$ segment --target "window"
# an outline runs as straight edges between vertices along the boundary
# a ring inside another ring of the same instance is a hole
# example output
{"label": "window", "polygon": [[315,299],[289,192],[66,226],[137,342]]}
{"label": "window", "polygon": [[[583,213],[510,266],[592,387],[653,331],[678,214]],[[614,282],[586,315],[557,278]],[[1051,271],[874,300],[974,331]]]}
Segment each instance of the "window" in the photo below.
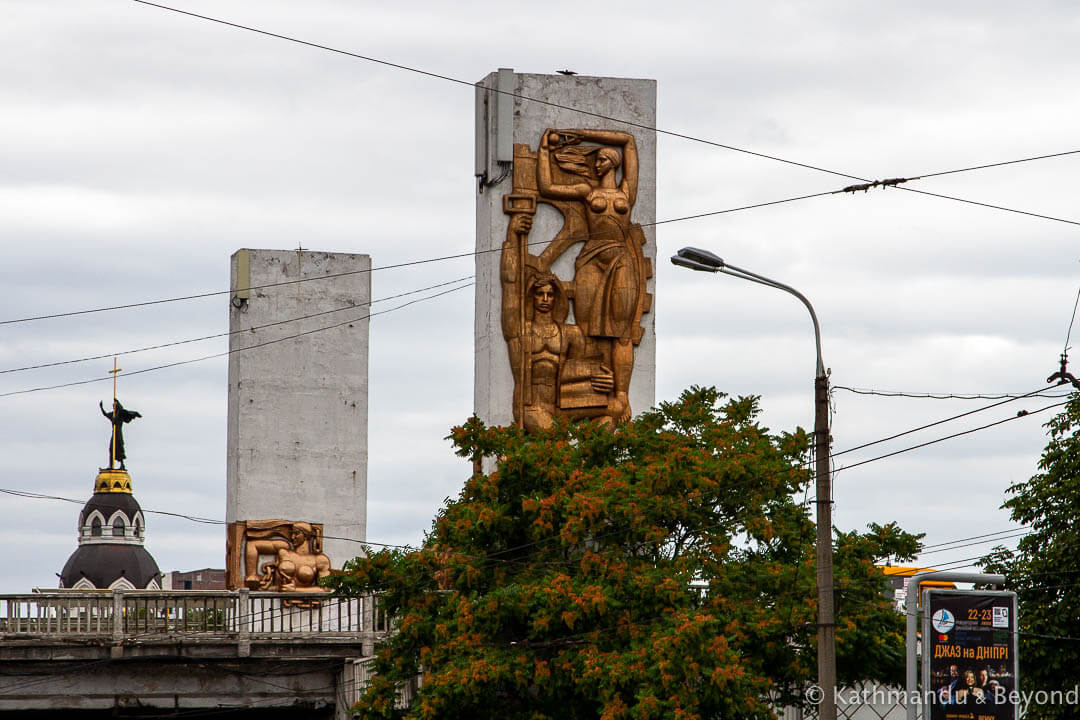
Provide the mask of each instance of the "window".
{"label": "window", "polygon": [[100,518],[95,517],[92,522],[91,527],[91,536],[96,537],[100,537],[102,534],[102,523]]}
{"label": "window", "polygon": [[118,517],[114,522],[112,528],[112,535],[115,537],[123,537],[125,528],[123,519]]}

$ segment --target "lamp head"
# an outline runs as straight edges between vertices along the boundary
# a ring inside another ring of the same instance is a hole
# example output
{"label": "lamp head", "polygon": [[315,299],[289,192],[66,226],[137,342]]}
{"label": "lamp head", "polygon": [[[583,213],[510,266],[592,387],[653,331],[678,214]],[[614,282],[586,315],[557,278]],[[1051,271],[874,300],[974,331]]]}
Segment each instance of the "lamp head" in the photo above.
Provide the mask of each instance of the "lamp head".
{"label": "lamp head", "polygon": [[713,273],[717,272],[717,268],[712,267],[674,254],[670,259],[673,264],[679,266],[698,271],[709,272]]}
{"label": "lamp head", "polygon": [[677,255],[680,257],[708,267],[715,271],[725,266],[724,262],[720,257],[709,251],[703,249],[691,247],[684,247],[678,251]]}

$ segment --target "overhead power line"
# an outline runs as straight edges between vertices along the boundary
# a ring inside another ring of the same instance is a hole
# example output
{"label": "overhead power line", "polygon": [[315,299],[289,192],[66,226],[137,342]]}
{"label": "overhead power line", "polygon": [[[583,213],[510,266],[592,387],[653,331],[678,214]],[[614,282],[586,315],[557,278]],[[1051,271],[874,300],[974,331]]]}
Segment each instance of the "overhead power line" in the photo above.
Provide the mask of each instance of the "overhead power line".
{"label": "overhead power line", "polygon": [[450,285],[468,280],[472,280],[475,276],[470,275],[441,283],[353,305],[348,305],[324,311],[227,332],[219,333],[122,351],[111,352],[99,355],[0,370],[0,375],[59,366],[128,355],[230,336],[294,322],[297,322],[347,310],[352,310]]}
{"label": "overhead power line", "polygon": [[[265,289],[333,279],[341,277],[473,257],[502,251],[501,246],[467,252],[432,257],[364,269],[277,282],[247,287],[248,290]],[[231,294],[235,289],[227,289],[116,305],[0,320],[0,325],[14,324],[142,307]],[[644,228],[722,215],[752,209],[782,204],[840,193],[839,189],[762,202],[718,210],[699,213],[638,224]],[[608,231],[596,231],[567,236],[566,240],[581,241]],[[548,245],[548,240],[530,241],[529,246]]]}
{"label": "overhead power line", "polygon": [[957,169],[928,173],[908,178],[910,180],[917,180],[985,169],[998,167],[1077,154],[1080,153],[1080,149],[1066,151],[999,162],[973,166]]}
{"label": "overhead power line", "polygon": [[831,389],[849,392],[854,394],[887,397],[899,397],[906,398],[947,400],[948,399],[974,400],[979,399],[991,400],[1008,399],[1021,399],[1030,397],[1049,398],[1057,398],[1068,397],[1071,393],[1057,393],[1043,392],[1023,394],[1009,393],[987,393],[969,394],[876,390],[837,385],[832,385]]}
{"label": "overhead power line", "polygon": [[[472,286],[472,282],[436,294],[412,300],[392,308],[375,312],[370,312],[366,315],[330,325],[222,352],[123,373],[122,376],[128,377],[227,356],[233,353],[250,350],[340,327],[399,310],[414,304],[427,301]],[[112,375],[89,379],[0,393],[0,398],[99,382],[111,379]]]}
{"label": "overhead power line", "polygon": [[[702,138],[651,126],[541,99],[489,88],[490,92],[508,94],[521,99],[653,131],[663,134],[856,180],[865,181],[865,178]],[[143,0],[132,0],[138,3],[291,42],[475,88],[472,82],[324,45]],[[1,320],[0,325],[20,323],[156,305],[228,294],[233,290],[219,290],[167,298]],[[489,252],[499,252],[501,247],[478,251],[433,257],[367,269],[251,286],[250,290],[270,288],[364,273],[469,257]],[[825,191],[719,210],[699,213],[641,224],[646,227],[708,217],[852,191],[854,185],[839,190]],[[882,181],[867,182],[867,187],[872,186],[897,186],[902,182],[1076,154],[1080,149],[1005,161]],[[963,202],[1073,224],[1080,224],[1074,221],[921,191],[913,191]],[[586,240],[592,233],[585,233],[568,239]],[[545,240],[530,245],[546,244]]]}
{"label": "overhead power line", "polygon": [[940,543],[937,543],[923,546],[923,550],[930,548],[935,548],[978,539],[987,538],[994,536],[1009,534],[1030,529],[1030,526],[1025,525],[1016,528],[979,535],[966,537]]}
{"label": "overhead power line", "polygon": [[901,187],[900,190],[953,201],[1006,212],[1078,226],[1080,226],[1080,221],[1073,220],[1039,213],[1012,208],[1006,206],[972,200],[944,194],[908,187]]}
{"label": "overhead power line", "polygon": [[947,547],[942,547],[929,550],[924,549],[917,555],[921,558],[924,555],[951,551],[957,549],[974,546],[1000,542],[1004,540],[1015,539],[1020,539],[1034,533],[1030,530],[1026,530],[1007,535],[965,543],[952,545]]}
{"label": "overhead power line", "polygon": [[1016,420],[1043,412],[1047,410],[1066,405],[1069,401],[1057,403],[1030,411],[1024,411],[1015,415],[988,424],[949,435],[865,460],[847,465],[837,470],[847,470],[898,455],[945,441],[984,430]]}
{"label": "overhead power line", "polygon": [[1004,400],[929,423],[876,440],[864,443],[833,453],[834,457],[852,452],[895,439],[972,415],[1010,403],[1016,400],[1039,396],[1044,391],[1040,389],[1022,395],[1010,396]]}
{"label": "overhead power line", "polygon": [[[15,324],[150,306],[233,294],[234,289],[227,289],[106,306],[0,320],[0,325]],[[326,280],[347,276],[401,268],[478,256],[501,251],[501,246],[468,252],[424,258],[360,270],[355,270],[251,286],[247,290],[259,290]],[[712,211],[697,213],[638,224],[644,227],[652,227],[773,206],[810,199],[845,193],[849,189],[837,189],[760,202]],[[594,235],[606,231],[598,231],[593,233],[580,233],[566,238],[567,240],[584,241]],[[547,245],[547,240],[528,242],[529,246]],[[837,386],[841,389],[859,392],[855,389]],[[132,0],[139,3],[144,0]]]}
{"label": "overhead power line", "polygon": [[[982,426],[939,438],[934,440],[847,466],[849,468],[881,460],[947,440],[983,430],[1014,420],[1032,415],[1065,404],[1060,402],[1028,413],[1020,414]],[[22,490],[0,488],[0,493],[27,498],[61,501],[76,504],[85,504],[82,500]],[[144,509],[142,512],[175,517],[205,524],[221,525],[226,523],[221,520],[188,515],[181,513]],[[491,553],[488,558],[493,559],[497,556],[547,541],[541,540]],[[938,547],[968,540],[1008,533],[1013,531],[1000,531],[995,533],[956,540],[926,547]],[[333,539],[347,540],[381,546],[412,549],[408,546],[356,540],[342,537]],[[760,476],[749,480],[726,484],[725,488],[733,488],[762,480]],[[799,469],[799,465],[794,465],[783,472]],[[772,473],[763,477],[772,477]],[[803,506],[808,503],[804,499]]]}
{"label": "overhead power line", "polygon": [[[522,100],[569,111],[634,127],[715,147],[875,185],[898,187],[903,182],[948,174],[965,172],[1073,154],[1080,150],[1073,150],[963,168],[883,181],[871,181],[862,177],[812,164],[797,161],[691,135],[659,128],[635,121],[613,117],[596,112],[518,93],[490,88],[483,88],[486,92],[508,95]],[[473,88],[478,87],[476,83],[446,75],[305,40],[296,37],[273,32],[144,0],[131,0],[137,3],[270,37],[441,80]],[[903,190],[1023,215],[1076,225],[1080,222],[951,196],[903,187]]]}
{"label": "overhead power line", "polygon": [[1080,288],[1078,288],[1077,298],[1074,302],[1074,306],[1068,327],[1066,339],[1064,345],[1063,355],[1068,353],[1070,339],[1078,308],[1080,308]]}
{"label": "overhead power line", "polygon": [[[679,132],[661,129],[644,123],[609,116],[604,114],[543,99],[494,88],[483,88],[489,92],[507,95],[523,100],[625,125],[757,157],[851,179],[865,180],[859,177],[817,166],[706,139]],[[286,35],[265,30],[144,0],[132,0],[138,3],[179,14],[321,50],[453,83],[475,89],[478,84],[463,79],[345,50]]]}

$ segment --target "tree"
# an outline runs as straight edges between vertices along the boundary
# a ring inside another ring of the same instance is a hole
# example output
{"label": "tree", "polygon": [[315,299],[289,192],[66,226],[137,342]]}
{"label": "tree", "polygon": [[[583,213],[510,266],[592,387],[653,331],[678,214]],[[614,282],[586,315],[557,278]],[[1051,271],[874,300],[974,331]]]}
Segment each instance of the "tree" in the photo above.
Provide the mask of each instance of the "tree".
{"label": "tree", "polygon": [[[1007,588],[1016,592],[1018,603],[1020,680],[1024,691],[1070,691],[1075,689],[1080,665],[1080,571],[1076,568],[1080,554],[1080,440],[1080,394],[1074,393],[1063,411],[1047,423],[1049,439],[1038,465],[1039,472],[1029,479],[1007,489],[1008,498],[1001,507],[1011,510],[1011,519],[1029,528],[1030,533],[1019,540],[1015,551],[998,548],[982,562],[986,570],[1005,574]],[[1025,716],[1034,720],[1055,720],[1076,717],[1076,708],[1063,702],[1030,708]]]}
{"label": "tree", "polygon": [[[474,418],[451,434],[460,456],[497,459],[495,472],[475,472],[457,500],[447,502],[419,551],[383,551],[350,562],[331,582],[339,594],[377,593],[398,630],[378,648],[374,676],[357,709],[364,718],[769,718],[769,702],[795,702],[816,671],[814,529],[802,498],[810,478],[803,462],[808,445],[805,432],[775,435],[759,425],[757,398],[727,400],[714,389],[695,388],[611,432],[594,424],[563,424],[531,436],[515,428],[488,428]],[[838,652],[841,678],[900,679],[903,672],[903,620],[884,595],[885,581],[873,563],[884,556],[909,557],[918,549],[918,539],[892,526],[874,526],[866,533],[837,534]],[[420,673],[424,682],[414,703],[403,711],[393,707],[396,689]]]}

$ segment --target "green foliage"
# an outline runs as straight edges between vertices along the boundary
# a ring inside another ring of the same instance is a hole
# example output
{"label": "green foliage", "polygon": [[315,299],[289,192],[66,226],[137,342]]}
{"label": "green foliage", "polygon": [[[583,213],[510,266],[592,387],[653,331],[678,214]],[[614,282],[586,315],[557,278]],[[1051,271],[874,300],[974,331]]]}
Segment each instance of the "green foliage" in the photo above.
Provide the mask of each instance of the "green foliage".
{"label": "green foliage", "polygon": [[[515,428],[488,428],[474,418],[452,432],[458,454],[469,459],[496,458],[496,472],[473,474],[458,499],[445,505],[420,551],[381,551],[353,561],[331,583],[339,594],[378,592],[398,631],[378,648],[375,677],[357,708],[363,718],[771,718],[767,697],[790,702],[816,673],[814,527],[801,500],[810,477],[802,462],[808,447],[806,433],[772,435],[755,421],[759,413],[756,398],[729,400],[713,389],[692,388],[680,398],[611,431],[589,424],[562,424],[543,434],[527,436]],[[884,578],[873,562],[885,556],[908,557],[917,549],[917,539],[889,525],[837,536],[838,652],[842,678],[896,679],[903,671],[902,618],[884,597]],[[424,685],[409,709],[395,709],[395,689],[422,673]]]}
{"label": "green foliage", "polygon": [[[1080,551],[1080,396],[1074,393],[1063,412],[1047,423],[1050,438],[1038,465],[1039,472],[1029,480],[1010,487],[1003,508],[1009,508],[1014,521],[1028,526],[1032,533],[1020,539],[1015,553],[999,547],[982,562],[986,570],[1006,574],[1007,588],[1017,592],[1020,630],[1019,649],[1021,691],[1071,691],[1077,683],[1077,669],[1080,665],[1080,584],[1080,572],[1076,567]],[[1076,717],[1077,707],[1061,703],[1030,708],[1025,717],[1034,720],[1056,720]]]}

